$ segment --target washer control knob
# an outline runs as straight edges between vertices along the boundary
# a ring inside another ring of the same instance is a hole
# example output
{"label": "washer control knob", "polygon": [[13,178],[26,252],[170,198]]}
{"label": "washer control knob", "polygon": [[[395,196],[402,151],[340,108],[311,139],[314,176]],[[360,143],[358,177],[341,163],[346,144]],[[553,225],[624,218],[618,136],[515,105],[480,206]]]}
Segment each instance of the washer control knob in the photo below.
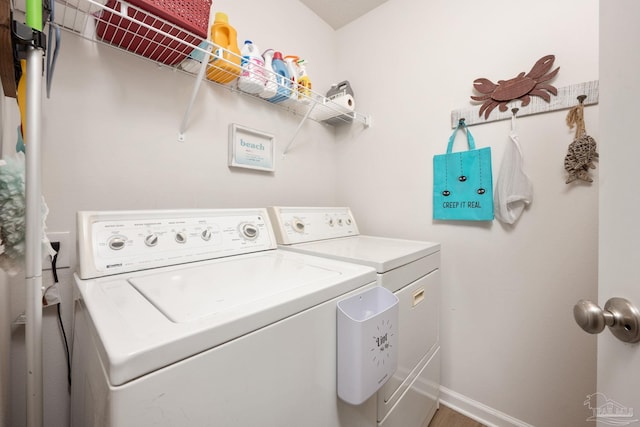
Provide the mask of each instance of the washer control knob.
{"label": "washer control knob", "polygon": [[125,247],[126,242],[126,238],[122,236],[113,236],[115,237],[111,237],[108,241],[108,245],[110,249],[115,250],[120,250]]}
{"label": "washer control knob", "polygon": [[156,233],[151,233],[144,238],[144,242],[146,246],[151,247],[153,247],[157,245],[159,239]]}
{"label": "washer control knob", "polygon": [[343,226],[343,219],[341,218],[338,219],[338,224],[339,226]]}
{"label": "washer control knob", "polygon": [[352,221],[351,218],[347,218],[345,221],[345,222],[348,226],[352,225]]}
{"label": "washer control knob", "polygon": [[180,244],[182,244],[186,243],[187,239],[187,236],[185,232],[184,231],[180,231],[176,233],[175,238],[176,242]]}
{"label": "washer control knob", "polygon": [[294,219],[292,222],[292,227],[295,232],[302,233],[305,231],[305,226],[304,222],[300,219],[298,218],[294,218]]}
{"label": "washer control knob", "polygon": [[333,218],[329,218],[327,222],[330,227],[333,227],[335,223],[335,222]]}
{"label": "washer control knob", "polygon": [[208,241],[211,239],[212,235],[212,233],[210,229],[206,229],[201,232],[201,236],[202,240],[207,241]]}
{"label": "washer control knob", "polygon": [[258,237],[259,233],[259,231],[257,227],[253,224],[249,223],[246,223],[241,226],[240,231],[242,237],[248,240],[254,240]]}

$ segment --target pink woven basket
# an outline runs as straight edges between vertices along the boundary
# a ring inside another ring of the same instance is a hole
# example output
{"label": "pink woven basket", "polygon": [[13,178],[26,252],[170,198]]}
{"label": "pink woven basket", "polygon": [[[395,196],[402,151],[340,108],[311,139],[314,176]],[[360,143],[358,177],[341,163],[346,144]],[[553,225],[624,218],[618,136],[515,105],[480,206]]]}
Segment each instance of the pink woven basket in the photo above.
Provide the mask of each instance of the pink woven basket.
{"label": "pink woven basket", "polygon": [[[174,65],[180,62],[190,54],[194,46],[198,45],[207,37],[209,16],[212,0],[130,0],[126,6],[119,0],[108,0],[105,7],[97,18],[96,32],[99,38],[108,43],[122,48],[156,61],[169,65]],[[123,18],[108,9],[119,12],[127,10],[127,16],[132,19]],[[151,30],[139,24],[141,22],[159,30],[159,32]],[[169,34],[182,41],[175,40],[164,34]]]}
{"label": "pink woven basket", "polygon": [[178,26],[204,38],[207,36],[210,10],[212,4],[212,0],[129,0],[129,3],[147,11]]}

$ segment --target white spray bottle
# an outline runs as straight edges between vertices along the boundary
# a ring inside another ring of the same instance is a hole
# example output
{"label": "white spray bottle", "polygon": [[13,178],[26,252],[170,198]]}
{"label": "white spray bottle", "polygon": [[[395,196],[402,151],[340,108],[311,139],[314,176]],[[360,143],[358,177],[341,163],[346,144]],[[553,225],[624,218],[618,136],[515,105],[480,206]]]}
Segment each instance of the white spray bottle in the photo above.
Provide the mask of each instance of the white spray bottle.
{"label": "white spray bottle", "polygon": [[262,91],[259,95],[262,98],[269,99],[275,96],[278,90],[277,76],[273,69],[272,64],[274,49],[267,49],[262,55],[264,62],[264,67],[266,75],[266,83]]}

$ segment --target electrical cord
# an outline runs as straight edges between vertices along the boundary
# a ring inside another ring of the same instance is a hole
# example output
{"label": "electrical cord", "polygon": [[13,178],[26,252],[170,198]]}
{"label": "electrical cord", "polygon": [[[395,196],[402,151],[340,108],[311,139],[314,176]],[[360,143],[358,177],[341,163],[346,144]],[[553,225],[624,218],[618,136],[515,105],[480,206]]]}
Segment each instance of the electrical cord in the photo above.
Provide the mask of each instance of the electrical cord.
{"label": "electrical cord", "polygon": [[70,357],[67,339],[64,327],[62,322],[60,304],[57,304],[57,315],[59,323],[63,336],[64,340],[66,357],[67,365],[67,376],[69,391],[71,386],[71,374]]}
{"label": "electrical cord", "polygon": [[[57,307],[57,312],[58,322],[62,333],[66,356],[67,368],[67,376],[69,391],[71,387],[71,372],[70,355],[67,338],[64,326],[62,321],[61,314],[60,302],[58,302]],[[51,242],[51,246],[57,253],[51,257],[51,262],[52,272],[55,285],[58,283],[58,278],[56,265],[58,252],[60,248],[60,242]]]}

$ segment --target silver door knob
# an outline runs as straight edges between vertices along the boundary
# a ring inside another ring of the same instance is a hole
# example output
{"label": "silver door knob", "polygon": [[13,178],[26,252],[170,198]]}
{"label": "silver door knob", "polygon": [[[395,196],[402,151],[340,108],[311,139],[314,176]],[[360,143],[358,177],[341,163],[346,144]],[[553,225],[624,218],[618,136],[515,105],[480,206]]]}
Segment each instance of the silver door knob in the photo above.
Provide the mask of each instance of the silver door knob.
{"label": "silver door knob", "polygon": [[613,335],[622,341],[632,343],[640,342],[640,313],[636,307],[629,301],[623,298],[619,298],[615,297],[608,300],[605,305],[604,310],[591,301],[585,300],[581,300],[576,303],[573,310],[575,321],[582,329],[589,333],[594,334],[602,332],[605,326],[608,326]]}

